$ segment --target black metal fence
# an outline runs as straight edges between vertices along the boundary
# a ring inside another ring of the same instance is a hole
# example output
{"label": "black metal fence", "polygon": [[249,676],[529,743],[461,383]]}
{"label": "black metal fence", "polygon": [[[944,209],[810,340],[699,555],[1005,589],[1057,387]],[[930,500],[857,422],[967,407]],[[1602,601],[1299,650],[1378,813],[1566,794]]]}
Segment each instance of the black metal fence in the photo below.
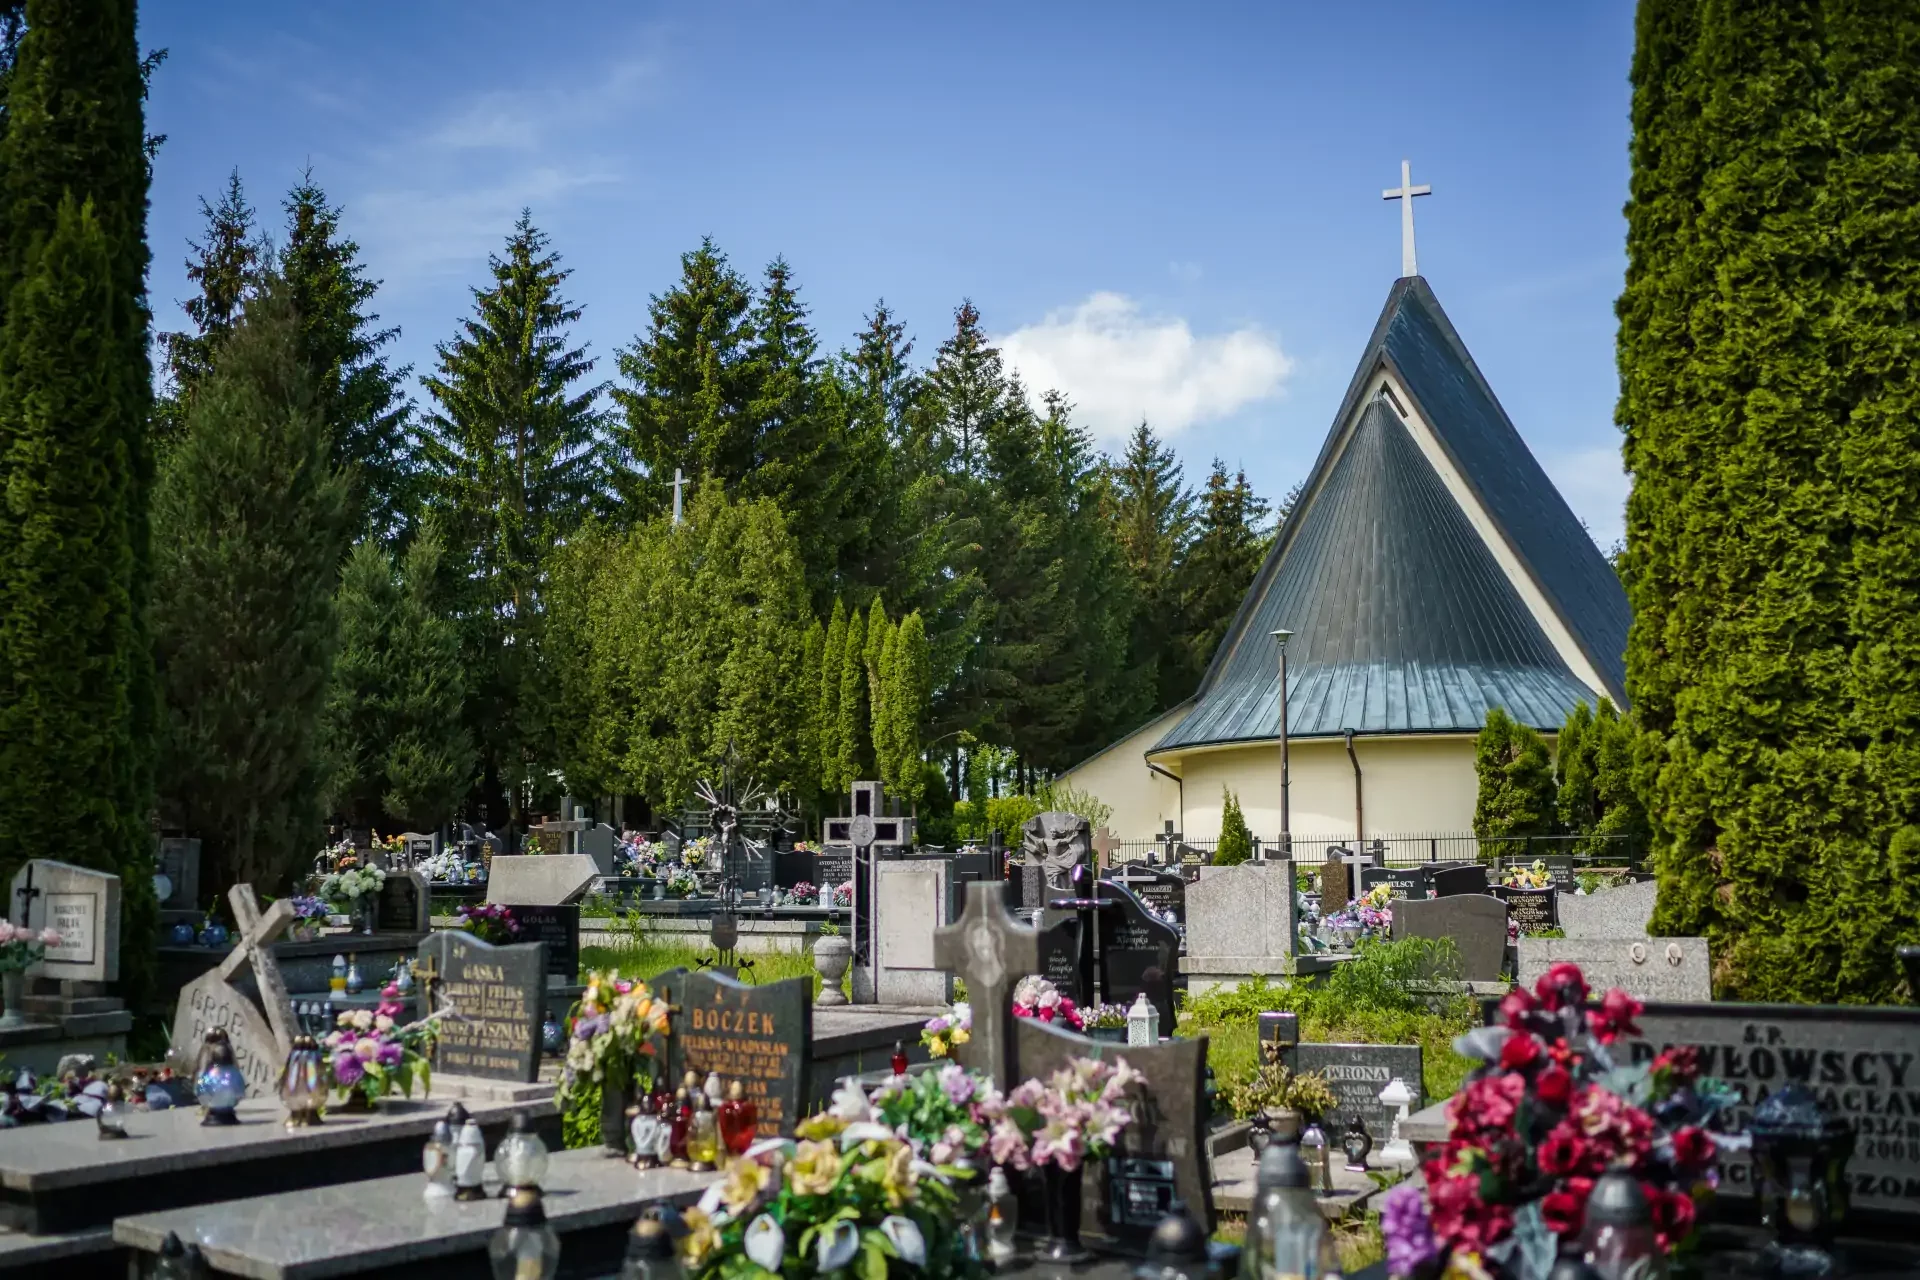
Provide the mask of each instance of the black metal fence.
{"label": "black metal fence", "polygon": [[[1411,866],[1431,862],[1499,862],[1523,864],[1549,857],[1568,857],[1578,866],[1644,868],[1647,853],[1643,839],[1630,835],[1571,835],[1481,838],[1470,833],[1390,834],[1366,839],[1363,851],[1373,855],[1378,866]],[[1292,858],[1296,863],[1316,865],[1352,851],[1355,843],[1349,836],[1292,836]],[[1165,840],[1117,842],[1112,850],[1114,863],[1149,860],[1160,864],[1168,860]],[[1210,855],[1218,845],[1216,840],[1181,840],[1179,847]],[[1275,857],[1278,841],[1254,837],[1256,857]]]}

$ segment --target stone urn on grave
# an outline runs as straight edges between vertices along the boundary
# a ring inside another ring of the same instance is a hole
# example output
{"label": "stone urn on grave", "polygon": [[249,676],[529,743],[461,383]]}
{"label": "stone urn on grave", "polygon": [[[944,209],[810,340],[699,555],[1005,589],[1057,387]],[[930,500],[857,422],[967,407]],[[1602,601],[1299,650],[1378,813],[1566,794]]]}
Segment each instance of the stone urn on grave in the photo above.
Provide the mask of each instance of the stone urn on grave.
{"label": "stone urn on grave", "polygon": [[851,939],[843,933],[823,933],[815,938],[812,955],[814,967],[821,978],[821,989],[814,1003],[823,1006],[836,1006],[848,1003],[848,998],[841,989],[841,983],[851,962],[852,952]]}

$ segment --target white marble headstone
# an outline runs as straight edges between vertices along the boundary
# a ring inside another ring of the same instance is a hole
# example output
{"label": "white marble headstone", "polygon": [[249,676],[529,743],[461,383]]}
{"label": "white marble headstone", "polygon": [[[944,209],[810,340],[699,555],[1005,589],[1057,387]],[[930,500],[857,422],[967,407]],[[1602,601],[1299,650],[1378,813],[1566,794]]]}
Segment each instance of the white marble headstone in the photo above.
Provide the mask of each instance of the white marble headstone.
{"label": "white marble headstone", "polygon": [[495,856],[489,864],[488,901],[495,904],[523,906],[556,906],[580,901],[600,874],[593,858],[578,854]]}
{"label": "white marble headstone", "polygon": [[120,877],[47,859],[33,859],[16,874],[12,883],[12,919],[36,930],[50,927],[61,933],[61,944],[47,948],[46,958],[30,972],[37,976],[68,981],[113,982],[120,976]]}
{"label": "white marble headstone", "polygon": [[946,909],[952,863],[945,859],[919,858],[908,860],[878,860],[875,864],[874,927],[876,964],[875,984],[877,1001],[887,1004],[924,1005],[944,1004],[950,999],[951,979],[935,958],[934,932],[947,924]]}

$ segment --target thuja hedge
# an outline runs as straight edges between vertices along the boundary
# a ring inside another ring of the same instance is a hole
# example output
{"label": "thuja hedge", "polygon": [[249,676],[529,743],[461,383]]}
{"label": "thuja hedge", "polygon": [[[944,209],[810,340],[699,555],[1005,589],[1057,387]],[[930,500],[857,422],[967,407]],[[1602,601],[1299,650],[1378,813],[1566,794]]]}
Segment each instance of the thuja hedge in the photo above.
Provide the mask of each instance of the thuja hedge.
{"label": "thuja hedge", "polygon": [[1635,614],[1628,652],[1629,693],[1643,733],[1635,786],[1649,804],[1660,893],[1653,929],[1711,938],[1722,995],[1785,1000],[1881,1000],[1896,993],[1895,944],[1916,939],[1916,855],[1920,845],[1920,316],[1920,11],[1907,4],[1641,0],[1632,77],[1632,171],[1626,287],[1619,302],[1620,419],[1632,483],[1622,570]]}

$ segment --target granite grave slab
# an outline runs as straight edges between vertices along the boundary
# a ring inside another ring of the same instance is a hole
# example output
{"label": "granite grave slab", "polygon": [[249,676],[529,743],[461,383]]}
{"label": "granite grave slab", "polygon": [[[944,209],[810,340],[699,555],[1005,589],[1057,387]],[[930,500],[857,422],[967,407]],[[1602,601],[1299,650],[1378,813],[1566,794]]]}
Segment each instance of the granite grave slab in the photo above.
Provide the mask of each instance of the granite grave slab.
{"label": "granite grave slab", "polygon": [[547,988],[545,944],[535,942],[495,947],[459,929],[433,933],[421,943],[416,970],[431,1013],[440,1014],[433,1058],[434,1070],[490,1079],[531,1083],[539,1077],[540,1034]]}
{"label": "granite grave slab", "polygon": [[1202,867],[1200,878],[1188,887],[1186,945],[1182,968],[1193,982],[1211,985],[1238,981],[1252,975],[1282,975],[1294,973],[1297,947],[1297,920],[1294,863],[1278,861]]}
{"label": "granite grave slab", "polygon": [[1647,937],[1657,895],[1657,883],[1651,880],[1598,891],[1588,895],[1566,894],[1559,905],[1561,927],[1567,939],[1637,939]]}
{"label": "granite grave slab", "polygon": [[1578,963],[1595,992],[1618,986],[1642,1001],[1685,1002],[1709,1002],[1712,998],[1709,946],[1706,938],[1572,939],[1522,938],[1518,942],[1517,982],[1529,988],[1556,962]]}
{"label": "granite grave slab", "polygon": [[378,926],[381,930],[423,934],[431,932],[430,892],[425,876],[415,869],[389,871],[382,886],[378,900]]}
{"label": "granite grave slab", "polygon": [[1486,868],[1477,864],[1442,869],[1433,872],[1430,879],[1435,897],[1446,897],[1458,895],[1483,895],[1488,892],[1489,884]]}
{"label": "granite grave slab", "polygon": [[1041,960],[1035,973],[1051,982],[1065,996],[1073,1000],[1078,1007],[1092,1003],[1092,994],[1084,982],[1081,962],[1083,921],[1074,913],[1046,911],[1044,917],[1057,917],[1040,929]]}
{"label": "granite grave slab", "polygon": [[1330,914],[1343,910],[1353,898],[1349,866],[1336,857],[1329,857],[1323,862],[1320,872],[1320,905],[1323,915]]}
{"label": "granite grave slab", "polygon": [[896,1005],[932,1005],[949,1003],[952,994],[951,976],[935,962],[934,932],[946,924],[952,867],[945,858],[917,858],[909,860],[878,859],[874,868],[875,898],[874,924],[875,990],[878,1003]]}
{"label": "granite grave slab", "polygon": [[1503,970],[1507,935],[1507,907],[1501,900],[1486,894],[1459,894],[1422,901],[1408,901],[1396,905],[1392,922],[1392,937],[1451,938],[1460,954],[1460,979],[1472,982],[1498,981]]}
{"label": "granite grave slab", "polygon": [[583,897],[601,873],[592,858],[583,855],[554,853],[556,854],[496,856],[489,865],[488,902],[516,906],[547,906],[576,903]]}
{"label": "granite grave slab", "polygon": [[1387,884],[1389,897],[1395,900],[1421,900],[1428,896],[1430,889],[1430,873],[1426,867],[1401,868],[1395,867],[1368,867],[1361,872],[1362,890],[1367,891],[1382,883]]}
{"label": "granite grave slab", "polygon": [[1387,1140],[1398,1108],[1381,1105],[1377,1095],[1397,1076],[1414,1092],[1416,1108],[1422,1096],[1422,1048],[1418,1045],[1391,1045],[1301,1042],[1292,1048],[1290,1065],[1297,1071],[1322,1073],[1327,1078],[1339,1102],[1324,1122],[1330,1140],[1338,1141],[1337,1130],[1343,1130],[1350,1117],[1361,1117],[1378,1150]]}
{"label": "granite grave slab", "polygon": [[546,944],[546,973],[569,985],[579,980],[580,908],[576,903],[541,906],[515,906],[513,915],[520,926],[519,938],[524,943],[537,941]]}
{"label": "granite grave slab", "polygon": [[1560,892],[1556,887],[1533,889],[1498,886],[1493,889],[1493,894],[1507,904],[1509,921],[1518,926],[1523,936],[1529,932],[1560,927],[1558,907]]}
{"label": "granite grave slab", "polygon": [[812,1041],[812,979],[796,978],[755,986],[710,972],[676,969],[657,976],[651,986],[670,1004],[666,1078],[676,1082],[689,1070],[702,1077],[715,1070],[725,1079],[743,1081],[747,1095],[758,1107],[758,1133],[764,1137],[787,1135],[804,1116]]}

